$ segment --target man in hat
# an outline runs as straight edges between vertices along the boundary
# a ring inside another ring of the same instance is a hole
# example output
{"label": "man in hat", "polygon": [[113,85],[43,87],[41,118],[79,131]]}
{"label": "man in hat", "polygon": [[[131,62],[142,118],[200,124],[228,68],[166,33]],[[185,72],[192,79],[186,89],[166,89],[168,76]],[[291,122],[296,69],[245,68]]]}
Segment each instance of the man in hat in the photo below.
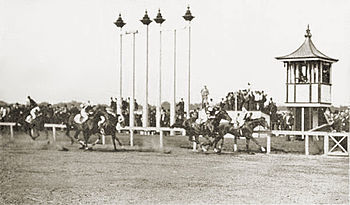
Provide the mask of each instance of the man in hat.
{"label": "man in hat", "polygon": [[205,108],[208,102],[208,100],[209,90],[208,90],[206,85],[203,86],[205,87],[201,90],[202,102],[202,108]]}

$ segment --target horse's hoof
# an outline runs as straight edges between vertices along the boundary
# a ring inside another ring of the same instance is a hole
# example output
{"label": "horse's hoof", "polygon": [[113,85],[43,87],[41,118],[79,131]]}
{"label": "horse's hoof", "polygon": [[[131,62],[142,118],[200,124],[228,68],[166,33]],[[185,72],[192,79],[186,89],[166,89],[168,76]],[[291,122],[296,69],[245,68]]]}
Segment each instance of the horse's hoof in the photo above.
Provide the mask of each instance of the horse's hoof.
{"label": "horse's hoof", "polygon": [[248,152],[248,155],[255,155],[255,153],[253,152]]}
{"label": "horse's hoof", "polygon": [[261,147],[261,150],[263,153],[267,151],[266,150],[264,147]]}
{"label": "horse's hoof", "polygon": [[203,152],[207,152],[208,151],[203,145],[201,148]]}

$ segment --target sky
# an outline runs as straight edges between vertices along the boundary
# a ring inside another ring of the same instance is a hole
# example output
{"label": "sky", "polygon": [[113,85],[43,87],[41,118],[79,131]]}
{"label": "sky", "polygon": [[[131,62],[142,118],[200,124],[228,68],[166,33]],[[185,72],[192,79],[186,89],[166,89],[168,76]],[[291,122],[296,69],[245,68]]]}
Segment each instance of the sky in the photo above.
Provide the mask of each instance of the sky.
{"label": "sky", "polygon": [[[113,24],[120,12],[126,24],[123,28],[123,97],[131,96],[132,85],[132,35],[124,35],[126,31],[138,30],[136,37],[136,98],[142,105],[145,96],[146,40],[146,27],[139,21],[147,10],[150,17],[155,18],[159,8],[166,20],[162,26],[162,99],[170,102],[172,94],[174,59],[174,41],[173,30],[177,28],[176,49],[176,67],[177,71],[176,88],[177,99],[183,97],[186,102],[187,90],[188,48],[188,23],[182,18],[189,4],[194,17],[191,26],[191,102],[200,102],[200,91],[205,84],[209,88],[210,96],[217,102],[229,92],[246,88],[249,81],[253,89],[263,90],[279,104],[283,104],[285,97],[285,70],[282,62],[277,61],[274,57],[286,55],[296,50],[304,41],[305,29],[309,23],[312,36],[312,41],[321,52],[340,61],[333,64],[332,100],[334,105],[350,105],[349,79],[350,71],[350,0],[344,0],[283,0],[263,0],[259,1],[245,0],[195,1],[181,0],[173,1],[165,0],[0,0],[0,101],[24,103],[28,94],[37,101],[54,103],[75,100],[96,103],[109,103],[110,96],[119,96],[119,40],[120,30]],[[159,24],[152,22],[149,26],[149,104],[156,104],[158,99],[159,63],[160,50],[159,43]]]}

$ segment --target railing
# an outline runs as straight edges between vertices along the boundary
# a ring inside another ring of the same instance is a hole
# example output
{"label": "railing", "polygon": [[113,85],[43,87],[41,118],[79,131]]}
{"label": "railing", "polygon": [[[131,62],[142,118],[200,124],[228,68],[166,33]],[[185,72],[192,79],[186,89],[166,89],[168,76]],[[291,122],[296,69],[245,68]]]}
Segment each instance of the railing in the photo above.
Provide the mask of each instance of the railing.
{"label": "railing", "polygon": [[[119,128],[120,131],[126,130],[130,132],[130,146],[133,146],[133,139],[134,131],[153,132],[151,131],[159,132],[160,134],[160,147],[163,148],[163,140],[164,132],[180,132],[183,134],[181,135],[186,135],[186,131],[184,129],[180,128],[171,128],[163,127],[159,128],[153,127],[132,127],[134,128],[126,127],[122,127],[124,128]],[[62,129],[66,128],[66,125],[60,124],[53,124],[47,123],[43,125],[46,128],[52,128],[53,137],[53,141],[56,141],[56,128],[60,128]],[[13,139],[13,128],[16,124],[17,123],[9,122],[0,122],[0,126],[10,126],[10,130],[11,140]],[[105,135],[102,135],[102,144],[105,144]]]}
{"label": "railing", "polygon": [[185,129],[179,128],[175,128],[159,127],[161,128],[153,127],[125,127],[123,128],[119,128],[119,130],[126,130],[130,132],[130,146],[131,146],[135,145],[133,143],[134,131],[153,132],[151,131],[159,132],[160,134],[160,138],[159,142],[160,148],[163,148],[163,140],[164,132],[181,132],[184,137],[186,134],[186,133]]}
{"label": "railing", "polygon": [[0,126],[9,126],[10,128],[10,139],[13,140],[14,136],[13,130],[13,126],[14,126],[17,124],[13,122],[0,122]]}
{"label": "railing", "polygon": [[[340,133],[312,131],[292,131],[274,130],[269,131],[259,131],[255,133],[265,133],[261,136],[267,138],[266,143],[266,151],[268,155],[271,151],[271,135],[279,136],[280,135],[304,136],[305,148],[305,155],[309,155],[309,136],[323,136],[324,140],[324,155],[342,155],[349,156],[350,144],[350,133]],[[180,132],[184,135],[187,135],[185,129],[179,128],[169,128],[163,127],[159,128],[153,127],[124,127],[118,129],[121,131],[125,131],[125,130],[130,132],[130,146],[133,146],[134,131],[153,132],[151,131],[160,132],[160,148],[163,148],[163,142],[164,132]],[[53,136],[53,140],[56,141],[56,128],[66,128],[66,125],[60,124],[45,124],[44,127],[48,128],[52,128]],[[12,141],[14,133],[13,130],[13,126],[16,126],[16,123],[12,122],[0,122],[0,126],[10,126],[10,135]],[[341,144],[342,141],[346,139],[347,137],[347,145],[346,150]],[[336,144],[330,149],[329,148],[329,138]],[[333,152],[338,146],[341,149],[342,153],[337,153]],[[105,137],[106,136],[102,135],[102,144],[105,144]],[[225,135],[224,138],[234,138],[234,136],[230,135]],[[193,148],[195,151],[196,143],[193,143]],[[337,137],[342,137],[338,140]]]}
{"label": "railing", "polygon": [[49,128],[51,127],[52,128],[53,136],[53,141],[56,141],[56,128],[62,128],[60,129],[66,128],[66,125],[60,124],[44,124],[44,127]]}
{"label": "railing", "polygon": [[[284,136],[288,135],[297,136],[304,136],[305,148],[305,155],[309,155],[309,137],[312,136],[323,136],[324,138],[324,155],[350,156],[349,155],[350,145],[350,133],[338,133],[328,132],[306,131],[288,131],[276,130],[273,130],[269,131],[257,131],[254,133],[260,133],[265,134],[258,137],[261,138],[266,138],[266,153],[269,154],[271,153],[271,136],[272,134],[278,137],[280,135],[284,135]],[[340,144],[342,141],[346,139],[347,137],[347,149],[346,149]],[[331,140],[336,143],[335,144],[330,150],[329,147],[329,139],[333,139]],[[342,151],[341,153],[331,152],[334,151],[337,147],[339,147]],[[234,139],[236,137],[232,135],[225,135],[224,138],[230,138]],[[195,151],[196,149],[196,145],[197,145],[194,141],[193,146],[193,150]],[[240,137],[240,139],[245,139],[245,137]],[[341,139],[336,139],[336,137],[341,137]]]}
{"label": "railing", "polygon": [[[290,131],[272,130],[271,133],[277,136],[282,135],[284,135],[305,136],[304,143],[305,141],[305,155],[309,155],[309,137],[312,136],[323,136],[324,138],[324,155],[342,155],[349,156],[350,143],[349,141],[350,137],[350,133],[340,133],[328,132],[308,131]],[[270,152],[271,145],[269,145],[271,142],[271,135],[268,135],[267,139],[268,143],[267,143],[269,147],[267,147],[268,153]],[[344,148],[340,143],[347,138],[347,149]],[[335,144],[330,150],[329,147],[329,139],[330,137],[334,143],[335,141]],[[342,151],[342,153],[337,153],[331,152],[337,148],[338,146]],[[341,137],[341,139],[339,140],[335,138],[337,137]]]}

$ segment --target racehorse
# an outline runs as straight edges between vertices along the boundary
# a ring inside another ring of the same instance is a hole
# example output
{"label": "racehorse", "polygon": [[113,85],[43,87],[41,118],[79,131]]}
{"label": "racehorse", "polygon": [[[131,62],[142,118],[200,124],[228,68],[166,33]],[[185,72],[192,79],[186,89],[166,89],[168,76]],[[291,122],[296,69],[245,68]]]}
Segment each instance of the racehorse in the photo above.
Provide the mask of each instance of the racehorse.
{"label": "racehorse", "polygon": [[98,139],[92,144],[92,146],[96,145],[101,139],[102,134],[103,135],[111,135],[114,147],[114,150],[117,150],[115,141],[116,142],[117,142],[119,146],[123,146],[119,139],[118,139],[116,135],[117,135],[118,127],[125,127],[125,121],[122,115],[115,114],[113,111],[108,108],[103,107],[99,107],[94,115],[93,120],[87,122],[89,129],[84,132],[85,138],[85,139],[89,139],[90,135],[96,134],[98,135]]}
{"label": "racehorse", "polygon": [[[24,113],[24,116],[19,123],[22,125],[25,132],[28,132],[29,136],[34,140],[38,137],[40,136],[40,131],[43,131],[44,129],[44,125],[47,120],[49,117],[49,115],[45,106],[39,106],[40,110],[36,113],[36,117],[33,119],[29,112],[31,111],[27,109]],[[48,133],[46,129],[45,131],[47,136],[48,136]]]}
{"label": "racehorse", "polygon": [[249,146],[250,140],[251,140],[260,147],[261,152],[265,152],[265,148],[259,144],[257,140],[252,136],[254,128],[258,126],[261,126],[265,128],[269,128],[268,124],[265,119],[264,117],[261,117],[256,119],[252,119],[251,121],[245,122],[243,126],[239,128],[235,128],[232,123],[221,123],[218,127],[218,131],[219,133],[215,139],[213,143],[214,145],[214,149],[216,149],[216,147],[219,141],[222,140],[221,145],[217,151],[220,152],[223,146],[224,142],[224,135],[228,134],[228,133],[233,135],[235,136],[234,141],[234,151],[237,151],[237,138],[240,137],[245,137],[246,139],[246,148],[248,153],[252,153],[249,150]]}
{"label": "racehorse", "polygon": [[[73,144],[75,139],[77,141],[84,147],[85,147],[85,145],[84,141],[78,139],[79,134],[85,130],[88,129],[87,122],[87,121],[92,120],[89,118],[92,118],[93,114],[93,108],[92,106],[88,106],[86,109],[86,111],[88,115],[88,119],[84,122],[78,123],[75,119],[80,116],[78,116],[80,112],[78,109],[78,108],[71,109],[70,111],[70,115],[67,122],[63,122],[66,126],[66,136],[68,136],[71,140],[71,144]],[[70,135],[70,130],[74,130],[76,131],[73,137],[73,139]],[[87,141],[86,138],[85,141]]]}
{"label": "racehorse", "polygon": [[[186,119],[183,123],[183,127],[186,131],[186,132],[189,137],[189,141],[191,142],[195,142],[201,147],[203,151],[207,151],[207,150],[212,144],[210,138],[214,138],[215,139],[218,132],[217,128],[222,120],[226,120],[231,123],[232,119],[225,110],[221,109],[220,109],[215,113],[215,117],[211,119],[209,119],[205,122],[203,124],[199,124],[195,122],[195,118]],[[200,134],[201,135],[208,141],[204,143],[200,143],[199,138]],[[204,147],[206,146],[210,146],[208,148]]]}

